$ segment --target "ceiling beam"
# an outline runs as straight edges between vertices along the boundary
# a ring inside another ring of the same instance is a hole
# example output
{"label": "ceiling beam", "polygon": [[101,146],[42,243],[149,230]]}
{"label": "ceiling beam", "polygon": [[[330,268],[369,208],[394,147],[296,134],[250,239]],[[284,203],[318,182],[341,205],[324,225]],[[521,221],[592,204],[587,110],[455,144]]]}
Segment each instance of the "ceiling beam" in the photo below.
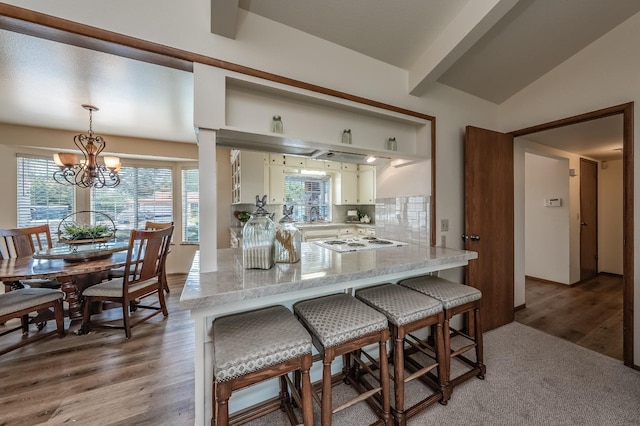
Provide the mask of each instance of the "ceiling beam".
{"label": "ceiling beam", "polygon": [[237,13],[239,5],[239,0],[211,0],[211,32],[214,34],[226,37],[235,40],[237,27]]}
{"label": "ceiling beam", "polygon": [[472,0],[462,10],[449,24],[433,43],[419,58],[413,66],[409,69],[408,90],[411,95],[422,96],[426,90],[484,35],[516,4],[519,0]]}

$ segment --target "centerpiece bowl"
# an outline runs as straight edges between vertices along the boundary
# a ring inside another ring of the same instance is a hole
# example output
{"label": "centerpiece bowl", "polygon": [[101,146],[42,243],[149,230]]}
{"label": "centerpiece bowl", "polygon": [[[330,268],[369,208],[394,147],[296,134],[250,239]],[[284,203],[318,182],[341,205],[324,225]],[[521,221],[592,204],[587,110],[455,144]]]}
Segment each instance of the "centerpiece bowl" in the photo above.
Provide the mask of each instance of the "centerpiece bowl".
{"label": "centerpiece bowl", "polygon": [[78,211],[67,216],[58,224],[58,241],[67,244],[84,244],[105,242],[115,238],[116,230],[114,221],[110,216],[104,213],[95,211]]}

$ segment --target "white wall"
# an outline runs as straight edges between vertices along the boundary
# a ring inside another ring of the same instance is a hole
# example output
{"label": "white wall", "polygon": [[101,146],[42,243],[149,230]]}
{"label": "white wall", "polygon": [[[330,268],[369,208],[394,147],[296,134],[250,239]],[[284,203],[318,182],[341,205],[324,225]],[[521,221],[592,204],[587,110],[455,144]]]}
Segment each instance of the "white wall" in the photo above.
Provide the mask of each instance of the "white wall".
{"label": "white wall", "polygon": [[[515,306],[525,305],[525,220],[524,195],[526,191],[525,186],[525,153],[532,153],[538,155],[555,158],[563,158],[568,160],[568,168],[579,170],[580,159],[578,155],[532,142],[524,137],[514,139],[514,190],[515,194],[514,201],[514,249],[515,257],[514,280],[514,300]],[[568,258],[569,278],[568,283],[572,284],[580,280],[580,213],[579,194],[580,186],[579,175],[568,180],[569,187],[568,204],[569,260]]]}
{"label": "white wall", "polygon": [[[425,195],[431,195],[431,160],[396,168],[388,165],[384,166],[379,166],[376,171],[376,198],[393,198],[402,196]],[[413,179],[406,179],[407,175],[411,175]]]}
{"label": "white wall", "polygon": [[[525,275],[533,277],[566,284],[570,284],[569,251],[569,161],[565,159],[553,158],[529,153],[525,153],[525,194],[524,198],[525,234]],[[544,201],[551,198],[559,198],[561,206],[557,207],[546,207]]]}
{"label": "white wall", "polygon": [[[640,56],[635,54],[640,36],[640,14],[637,14],[505,102],[499,106],[500,130],[510,131],[619,104],[634,101],[640,98]],[[640,365],[640,309],[634,309],[634,364]],[[640,270],[635,267],[635,277],[634,306],[640,306]],[[635,251],[634,264],[640,262],[640,233],[636,232],[633,241]],[[636,172],[634,178],[634,199],[640,199],[640,173]],[[636,128],[640,127],[640,108],[635,108],[634,124]],[[634,164],[640,164],[640,149],[634,151]],[[640,210],[635,208],[634,223],[640,223]],[[521,251],[515,255],[524,256]]]}
{"label": "white wall", "polygon": [[623,164],[622,160],[602,162],[598,170],[598,271],[622,275],[623,271],[623,185]]}

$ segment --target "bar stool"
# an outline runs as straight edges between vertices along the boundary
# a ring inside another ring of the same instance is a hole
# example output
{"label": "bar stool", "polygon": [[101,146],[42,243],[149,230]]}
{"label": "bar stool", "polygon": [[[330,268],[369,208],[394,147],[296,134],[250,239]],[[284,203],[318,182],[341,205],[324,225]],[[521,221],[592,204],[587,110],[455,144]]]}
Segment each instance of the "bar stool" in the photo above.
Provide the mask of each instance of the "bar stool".
{"label": "bar stool", "polygon": [[[444,318],[443,329],[446,360],[446,370],[447,386],[451,393],[454,387],[474,376],[483,379],[486,372],[486,367],[483,362],[483,340],[480,313],[482,293],[473,287],[452,282],[433,275],[425,275],[402,280],[398,284],[427,295],[442,302],[444,310]],[[468,334],[450,327],[450,319],[456,315],[473,313],[473,332]],[[451,379],[451,359],[456,359],[466,365],[468,370]],[[455,350],[451,349],[450,340],[452,336],[461,335],[468,344]],[[475,361],[468,358],[464,354],[475,347]]]}
{"label": "bar stool", "polygon": [[[211,425],[227,426],[231,421],[240,424],[275,410],[248,409],[229,418],[228,401],[233,391],[272,378],[280,377],[280,408],[286,412],[292,425],[298,423],[290,401],[289,388],[295,401],[302,411],[303,422],[305,426],[313,426],[313,411],[309,371],[312,364],[311,345],[311,337],[288,309],[283,306],[273,306],[268,308],[216,318],[213,322],[214,371],[213,388],[213,404],[214,410]],[[300,373],[302,381],[301,396],[287,375],[291,372]]]}
{"label": "bar stool", "polygon": [[[332,415],[361,401],[366,401],[376,413],[379,419],[375,424],[391,425],[392,419],[390,412],[390,392],[386,345],[389,338],[389,331],[387,327],[387,320],[384,315],[347,294],[337,294],[299,302],[294,305],[294,313],[312,335],[313,344],[319,352],[323,365],[321,398],[314,394],[315,399],[320,401],[321,409],[321,426],[329,426],[332,422]],[[332,404],[332,390],[331,364],[335,357],[343,355],[343,367],[344,381],[356,389],[361,394],[333,410]],[[375,376],[369,365],[360,358],[362,354],[367,355],[361,348],[377,343],[379,350],[379,377]],[[377,387],[363,385],[360,381],[363,371],[370,374],[379,383]]]}
{"label": "bar stool", "polygon": [[[358,290],[355,297],[384,314],[388,319],[393,341],[392,348],[392,357],[394,368],[393,376],[395,395],[395,404],[393,408],[393,413],[397,424],[401,426],[406,425],[406,420],[438,401],[445,403],[448,396],[445,391],[446,380],[444,344],[442,326],[444,319],[443,307],[440,301],[395,284],[383,284],[377,286]],[[404,405],[404,384],[421,377],[435,391],[405,410]],[[429,351],[415,343],[421,341],[409,333],[425,328],[433,325],[435,332],[434,341],[436,346]],[[428,365],[410,357],[410,350],[404,350],[405,343],[417,353],[425,355],[437,362]],[[414,373],[405,378],[405,358],[410,369]],[[431,374],[433,368],[437,368],[437,377]]]}

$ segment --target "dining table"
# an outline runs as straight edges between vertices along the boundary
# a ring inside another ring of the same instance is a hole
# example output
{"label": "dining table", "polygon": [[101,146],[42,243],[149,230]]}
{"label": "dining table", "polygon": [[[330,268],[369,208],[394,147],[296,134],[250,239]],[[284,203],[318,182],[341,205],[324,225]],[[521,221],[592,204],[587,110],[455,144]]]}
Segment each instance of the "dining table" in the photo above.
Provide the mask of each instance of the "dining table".
{"label": "dining table", "polygon": [[0,260],[0,281],[6,283],[34,279],[57,279],[61,284],[61,289],[64,293],[64,299],[68,304],[68,317],[72,322],[82,320],[82,301],[81,294],[87,287],[97,284],[108,278],[108,271],[125,266],[129,240],[85,244],[81,247],[67,244],[36,252],[31,256]]}

